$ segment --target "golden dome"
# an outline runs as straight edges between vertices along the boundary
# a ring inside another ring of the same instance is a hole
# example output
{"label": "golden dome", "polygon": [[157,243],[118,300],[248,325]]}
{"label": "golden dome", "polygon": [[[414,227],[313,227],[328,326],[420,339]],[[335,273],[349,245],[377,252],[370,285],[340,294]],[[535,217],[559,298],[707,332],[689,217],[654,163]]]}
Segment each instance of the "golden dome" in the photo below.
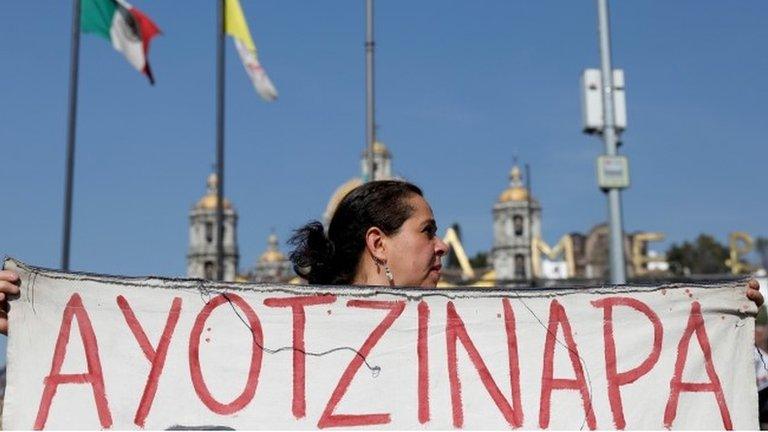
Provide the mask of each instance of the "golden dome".
{"label": "golden dome", "polygon": [[510,172],[510,186],[499,195],[499,202],[522,201],[527,201],[529,198],[529,192],[522,184],[521,178],[522,176],[519,168],[516,164]]}
{"label": "golden dome", "polygon": [[277,262],[284,261],[285,257],[281,252],[277,251],[267,251],[259,258],[260,262]]}
{"label": "golden dome", "polygon": [[528,191],[523,187],[510,187],[502,193],[499,197],[499,202],[520,201],[528,201]]}
{"label": "golden dome", "polygon": [[[201,198],[196,205],[195,208],[199,209],[210,210],[215,210],[217,206],[218,200],[216,194],[207,194]],[[228,199],[224,198],[223,207],[225,209],[231,209],[231,204]]]}
{"label": "golden dome", "polygon": [[375,141],[373,145],[373,150],[374,154],[379,154],[387,156],[391,155],[388,149],[383,143],[379,141]]}
{"label": "golden dome", "polygon": [[[374,155],[382,155],[388,158],[391,154],[388,149],[386,145],[379,141],[375,141],[373,145],[373,151]],[[368,146],[366,146],[363,152],[363,156],[367,155],[368,151]]]}
{"label": "golden dome", "polygon": [[333,195],[331,197],[327,205],[324,216],[324,223],[329,224],[332,217],[341,200],[350,192],[357,187],[362,185],[363,181],[359,178],[352,178],[337,188]]}
{"label": "golden dome", "polygon": [[[217,196],[218,186],[218,179],[216,173],[211,173],[207,179],[207,193],[195,204],[195,209],[208,210],[216,210],[218,202]],[[223,209],[231,209],[232,206],[228,199],[224,198],[223,203]]]}
{"label": "golden dome", "polygon": [[278,241],[277,237],[274,233],[269,236],[268,242],[268,246],[267,250],[263,253],[259,259],[259,262],[264,263],[269,263],[285,261],[286,259],[285,255],[281,253],[278,249]]}

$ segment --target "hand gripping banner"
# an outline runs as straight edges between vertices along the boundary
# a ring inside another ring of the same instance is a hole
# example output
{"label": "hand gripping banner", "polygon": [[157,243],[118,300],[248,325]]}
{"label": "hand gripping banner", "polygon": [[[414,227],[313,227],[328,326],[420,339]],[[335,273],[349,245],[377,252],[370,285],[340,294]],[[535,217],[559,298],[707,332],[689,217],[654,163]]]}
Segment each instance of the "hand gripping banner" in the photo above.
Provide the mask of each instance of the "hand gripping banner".
{"label": "hand gripping banner", "polygon": [[745,298],[746,282],[535,290],[471,289],[435,290],[215,283],[201,280],[119,277],[39,269],[8,258],[4,266],[21,274],[21,294],[10,302],[7,383],[2,427],[9,429],[182,429],[187,428],[284,429],[364,428],[389,429],[756,429],[758,425],[753,348],[755,305]]}

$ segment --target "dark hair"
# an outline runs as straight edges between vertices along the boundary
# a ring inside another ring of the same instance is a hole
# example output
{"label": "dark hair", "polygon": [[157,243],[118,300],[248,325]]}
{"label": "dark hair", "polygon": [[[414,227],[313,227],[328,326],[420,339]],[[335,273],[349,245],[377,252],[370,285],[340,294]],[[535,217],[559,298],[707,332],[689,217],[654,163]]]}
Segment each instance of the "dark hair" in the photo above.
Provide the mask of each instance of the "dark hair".
{"label": "dark hair", "polygon": [[407,201],[413,195],[424,196],[420,188],[405,181],[385,180],[368,182],[350,191],[339,203],[330,221],[327,236],[322,224],[317,221],[311,222],[296,230],[288,242],[296,248],[289,254],[296,272],[313,284],[350,284],[354,278],[361,255],[365,248],[365,235],[369,228],[376,227],[380,229],[387,235],[395,234],[414,211]]}

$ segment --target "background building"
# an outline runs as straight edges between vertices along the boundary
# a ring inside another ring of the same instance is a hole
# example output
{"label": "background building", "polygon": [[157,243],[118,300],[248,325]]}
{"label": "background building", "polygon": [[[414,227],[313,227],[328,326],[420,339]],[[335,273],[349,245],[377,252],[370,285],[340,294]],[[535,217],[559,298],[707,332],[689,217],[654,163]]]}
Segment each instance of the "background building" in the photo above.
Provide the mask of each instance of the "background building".
{"label": "background building", "polygon": [[[187,257],[187,276],[194,278],[215,279],[217,272],[216,238],[218,234],[216,228],[216,216],[218,181],[216,174],[210,174],[207,180],[207,192],[193,207],[189,214],[189,245]],[[237,240],[237,213],[230,202],[224,197],[223,208],[223,238],[224,262],[223,280],[228,281],[234,281],[237,274],[239,255]]]}
{"label": "background building", "polygon": [[493,207],[494,244],[491,252],[493,268],[496,281],[525,280],[530,280],[533,276],[531,262],[532,238],[540,236],[541,207],[523,184],[520,168],[515,164],[510,172],[510,186],[500,194],[498,201]]}
{"label": "background building", "polygon": [[278,236],[273,233],[268,237],[267,248],[261,255],[252,270],[241,276],[241,280],[260,283],[284,283],[291,282],[296,276],[293,270],[292,264],[288,258],[280,250]]}

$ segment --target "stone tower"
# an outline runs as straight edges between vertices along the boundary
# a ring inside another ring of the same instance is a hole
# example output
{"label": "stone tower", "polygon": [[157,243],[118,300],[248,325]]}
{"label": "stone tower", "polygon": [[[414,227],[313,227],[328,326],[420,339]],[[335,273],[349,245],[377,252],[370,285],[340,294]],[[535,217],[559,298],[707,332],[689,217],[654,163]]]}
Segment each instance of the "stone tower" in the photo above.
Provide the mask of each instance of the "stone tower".
{"label": "stone tower", "polygon": [[491,256],[496,282],[530,280],[532,276],[531,256],[532,248],[532,238],[540,236],[541,207],[523,184],[520,168],[515,164],[510,173],[510,186],[500,194],[498,201],[493,208],[494,230],[494,243]]}
{"label": "stone tower", "polygon": [[[375,140],[373,147],[373,157],[375,168],[374,176],[373,180],[385,180],[391,178],[391,154],[385,145],[381,142]],[[361,156],[361,168],[362,178],[367,178],[368,176],[369,168],[367,159],[368,155],[368,149],[366,148]]]}
{"label": "stone tower", "polygon": [[256,264],[252,280],[256,282],[264,283],[277,282],[286,282],[293,278],[294,274],[292,268],[292,264],[288,258],[279,250],[279,242],[276,235],[273,233],[269,236],[267,249],[260,257]]}
{"label": "stone tower", "polygon": [[[216,216],[218,181],[216,174],[210,174],[207,180],[207,192],[195,205],[190,212],[189,239],[189,247],[187,257],[187,275],[192,278],[215,279],[217,274],[216,239],[217,234],[216,223]],[[223,261],[224,266],[223,281],[234,281],[237,273],[239,256],[237,241],[237,213],[229,201],[224,197],[223,208],[223,250],[224,254]]]}

